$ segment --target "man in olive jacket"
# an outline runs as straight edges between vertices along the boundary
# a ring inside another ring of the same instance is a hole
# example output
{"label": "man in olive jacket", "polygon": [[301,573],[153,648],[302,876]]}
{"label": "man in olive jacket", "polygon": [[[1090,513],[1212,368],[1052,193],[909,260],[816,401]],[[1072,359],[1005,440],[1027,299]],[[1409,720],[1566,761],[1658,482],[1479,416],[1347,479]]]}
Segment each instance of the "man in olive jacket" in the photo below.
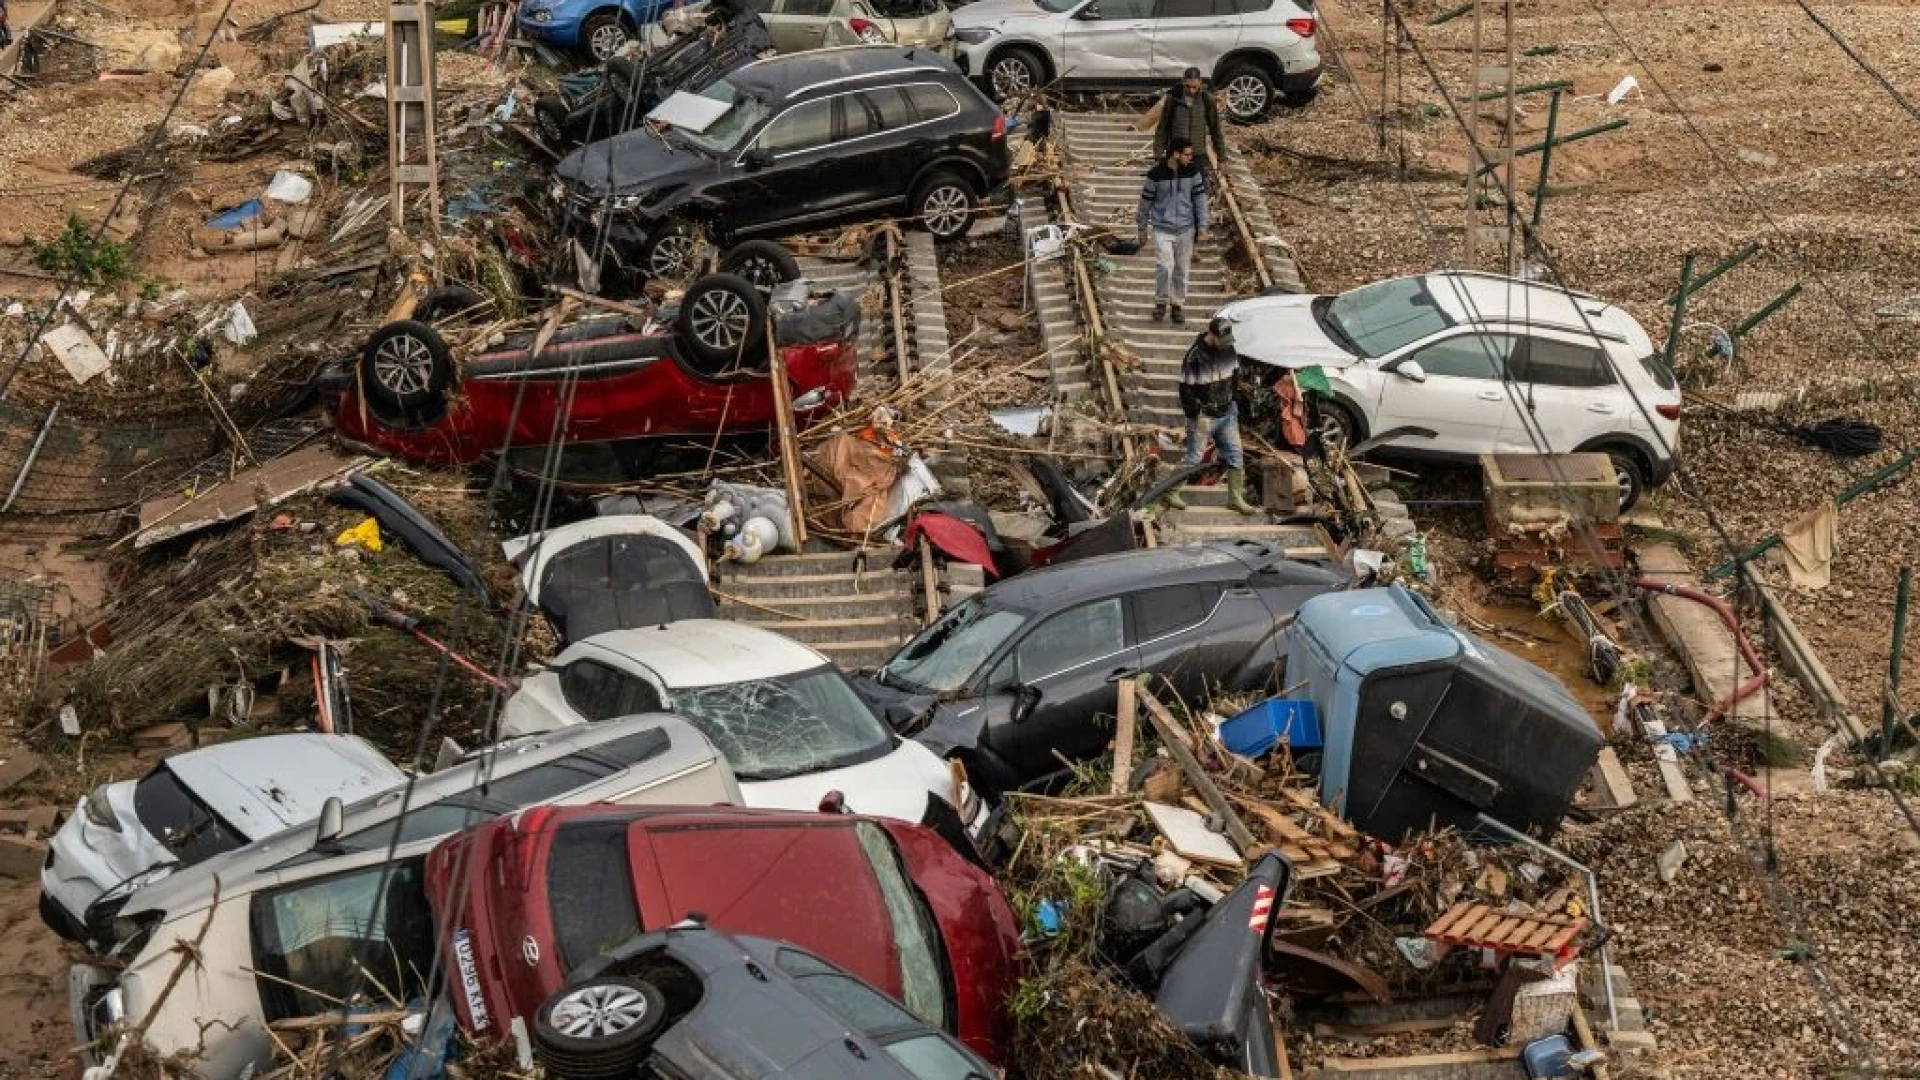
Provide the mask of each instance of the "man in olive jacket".
{"label": "man in olive jacket", "polygon": [[1197,67],[1188,67],[1180,83],[1169,89],[1160,103],[1160,114],[1155,133],[1155,158],[1164,159],[1174,139],[1184,139],[1199,150],[1203,167],[1214,168],[1224,159],[1226,151],[1224,133],[1214,92]]}

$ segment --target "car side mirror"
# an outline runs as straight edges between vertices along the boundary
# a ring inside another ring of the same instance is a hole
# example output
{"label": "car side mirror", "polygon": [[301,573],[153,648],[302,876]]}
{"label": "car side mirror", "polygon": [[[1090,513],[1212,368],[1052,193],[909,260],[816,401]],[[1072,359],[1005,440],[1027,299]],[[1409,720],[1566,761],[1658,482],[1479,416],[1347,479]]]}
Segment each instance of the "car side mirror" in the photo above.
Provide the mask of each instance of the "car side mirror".
{"label": "car side mirror", "polygon": [[1426,381],[1427,375],[1422,365],[1414,360],[1406,360],[1397,365],[1394,370],[1397,375],[1407,380],[1419,383]]}
{"label": "car side mirror", "polygon": [[1074,16],[1076,19],[1088,21],[1098,21],[1101,17],[1100,11],[1097,3],[1090,4],[1083,8]]}
{"label": "car side mirror", "polygon": [[314,847],[318,850],[336,845],[344,830],[343,815],[343,805],[339,797],[329,797],[324,802],[318,818]]}
{"label": "car side mirror", "polygon": [[745,152],[742,158],[742,163],[750,170],[757,170],[772,166],[774,158],[770,151],[764,148],[756,147]]}
{"label": "car side mirror", "polygon": [[1031,716],[1040,703],[1042,695],[1038,688],[1024,685],[1013,687],[1015,703],[1012,715],[1013,722],[1022,722]]}

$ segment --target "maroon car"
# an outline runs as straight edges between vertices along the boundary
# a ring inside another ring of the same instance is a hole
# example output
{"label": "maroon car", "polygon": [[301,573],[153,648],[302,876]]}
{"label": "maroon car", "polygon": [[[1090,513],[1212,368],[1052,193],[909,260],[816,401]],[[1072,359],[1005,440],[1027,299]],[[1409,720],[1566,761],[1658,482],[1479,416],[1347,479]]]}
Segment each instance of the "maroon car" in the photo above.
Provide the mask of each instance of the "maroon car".
{"label": "maroon car", "polygon": [[999,1062],[1009,1046],[1007,1002],[1024,970],[1017,919],[993,880],[928,828],[899,821],[842,814],[715,808],[539,807],[477,826],[442,842],[428,858],[427,889],[461,1020],[471,1030],[508,1034],[514,1017],[530,1018],[580,968],[635,936],[697,915],[716,929],[787,941],[820,954],[895,998],[928,1024],[952,1032],[985,1058]]}

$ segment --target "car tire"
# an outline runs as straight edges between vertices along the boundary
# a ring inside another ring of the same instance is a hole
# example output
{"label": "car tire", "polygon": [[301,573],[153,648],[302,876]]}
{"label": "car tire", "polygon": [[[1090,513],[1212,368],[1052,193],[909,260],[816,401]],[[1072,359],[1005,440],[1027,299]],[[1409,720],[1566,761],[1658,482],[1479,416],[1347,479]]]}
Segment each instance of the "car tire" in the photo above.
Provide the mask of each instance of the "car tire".
{"label": "car tire", "polygon": [[696,268],[701,241],[697,228],[684,221],[672,220],[660,224],[648,238],[642,250],[639,268],[644,277],[650,280],[682,280],[690,276]]}
{"label": "car tire", "polygon": [[1618,447],[1604,447],[1601,452],[1606,453],[1611,463],[1619,493],[1619,511],[1624,513],[1635,507],[1647,487],[1646,471],[1633,451]]}
{"label": "car tire", "polygon": [[436,324],[452,317],[473,313],[479,308],[489,303],[488,299],[476,291],[461,285],[449,285],[432,290],[417,304],[411,317],[415,321],[430,324]]}
{"label": "car tire", "polygon": [[1324,447],[1330,453],[1337,449],[1343,452],[1357,442],[1361,433],[1359,422],[1350,408],[1344,404],[1336,401],[1320,401],[1318,405],[1320,416],[1319,433]]}
{"label": "car tire", "polygon": [[613,57],[619,49],[635,36],[634,31],[622,13],[614,9],[606,9],[594,13],[582,23],[579,38],[582,50],[592,59],[603,63]]}
{"label": "car tire", "polygon": [[1271,110],[1278,93],[1272,76],[1260,67],[1247,61],[1230,64],[1221,74],[1218,84],[1225,102],[1225,114],[1230,121],[1242,124],[1258,123],[1266,118]]}
{"label": "car tire", "polygon": [[623,1080],[632,1076],[668,1020],[666,996],[650,982],[631,978],[604,976],[581,981],[550,996],[534,1013],[531,1040],[535,1055],[551,1080]]}
{"label": "car tire", "polygon": [[735,275],[751,283],[763,293],[771,293],[779,284],[800,279],[801,273],[797,259],[789,250],[776,242],[764,240],[751,240],[739,244],[727,250],[721,257],[718,267],[719,273]]}
{"label": "car tire", "polygon": [[700,278],[688,289],[680,303],[675,325],[683,357],[691,362],[697,373],[710,376],[756,366],[766,350],[768,310],[765,298],[751,282],[732,274],[713,274]]}
{"label": "car tire", "polygon": [[569,111],[564,100],[558,94],[549,94],[541,97],[535,104],[535,128],[541,138],[552,149],[563,152],[566,148],[566,123]]}
{"label": "car tire", "polygon": [[926,178],[916,187],[908,211],[938,241],[952,240],[965,235],[971,223],[976,200],[972,187],[963,179],[951,173],[939,172]]}
{"label": "car tire", "polygon": [[1004,101],[1022,96],[1041,87],[1046,80],[1045,62],[1038,52],[1026,46],[1015,46],[996,53],[990,58],[984,70],[985,79],[992,97],[997,101]]}
{"label": "car tire", "polygon": [[444,338],[426,322],[409,319],[388,324],[373,332],[363,348],[359,363],[358,382],[365,399],[379,413],[390,416],[415,412],[442,400],[454,374],[451,351]]}

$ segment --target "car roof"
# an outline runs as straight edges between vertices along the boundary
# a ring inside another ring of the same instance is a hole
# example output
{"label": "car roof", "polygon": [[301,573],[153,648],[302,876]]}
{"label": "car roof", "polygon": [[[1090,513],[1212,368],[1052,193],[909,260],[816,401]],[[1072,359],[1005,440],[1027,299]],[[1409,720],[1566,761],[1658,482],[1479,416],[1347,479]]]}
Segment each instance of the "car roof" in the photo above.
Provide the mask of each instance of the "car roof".
{"label": "car roof", "polygon": [[862,45],[812,50],[776,56],[749,64],[725,76],[733,85],[778,101],[828,84],[844,84],[851,89],[865,83],[883,83],[881,76],[898,73],[957,74],[958,70],[950,61],[925,48],[884,45]]}
{"label": "car roof", "polygon": [[[710,742],[685,719],[662,713],[573,726],[505,742],[474,752],[457,765],[417,778],[406,804],[412,810],[474,790],[478,781],[475,763],[495,757],[494,779],[658,727],[667,733],[671,742],[665,753],[647,759],[641,766],[666,777],[720,758]],[[261,874],[311,849],[314,828],[309,820],[174,873],[134,893],[124,909],[128,912],[162,910],[172,917],[201,909],[213,901],[213,881],[218,874],[223,896],[298,877],[321,874],[383,856],[382,852],[353,853],[287,868],[279,875]],[[405,781],[348,807],[343,815],[343,836],[396,819]],[[417,843],[430,846],[437,837]]]}
{"label": "car roof", "polygon": [[1245,576],[1250,570],[1224,543],[1210,542],[1116,553],[1044,567],[995,583],[983,595],[992,607],[1012,607],[1034,612],[1054,611],[1081,601],[1132,591],[1149,583],[1171,585],[1220,577]]}
{"label": "car roof", "polygon": [[1440,308],[1456,322],[1473,323],[1509,322],[1542,327],[1553,327],[1581,334],[1597,332],[1603,336],[1630,339],[1637,334],[1628,332],[1627,326],[1638,327],[1624,311],[1589,294],[1572,291],[1550,283],[1522,280],[1501,275],[1467,271],[1444,271],[1423,275],[1424,282]]}
{"label": "car roof", "polygon": [[571,649],[561,659],[563,663],[575,653],[602,651],[630,659],[658,674],[669,690],[729,684],[796,673],[821,667],[831,662],[823,655],[789,637],[749,624],[721,619],[685,619],[662,625],[609,631],[583,640],[586,649]]}
{"label": "car roof", "polygon": [[256,839],[316,818],[329,796],[350,802],[369,797],[404,781],[405,775],[377,749],[358,737],[313,733],[293,733],[234,740],[168,758],[162,766],[225,821],[249,839]]}

